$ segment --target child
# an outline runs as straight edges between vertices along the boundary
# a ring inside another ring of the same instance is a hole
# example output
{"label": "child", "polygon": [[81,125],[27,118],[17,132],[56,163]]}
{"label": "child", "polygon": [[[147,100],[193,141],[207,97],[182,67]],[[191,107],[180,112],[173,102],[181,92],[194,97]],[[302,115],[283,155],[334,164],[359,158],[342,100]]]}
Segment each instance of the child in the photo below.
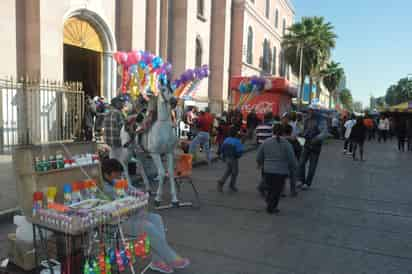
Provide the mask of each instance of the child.
{"label": "child", "polygon": [[223,192],[223,186],[228,178],[230,175],[231,177],[230,184],[230,188],[233,192],[237,192],[238,190],[236,186],[236,181],[238,174],[239,165],[238,160],[242,155],[244,150],[243,145],[238,137],[238,132],[236,128],[232,127],[230,131],[229,137],[224,140],[222,147],[222,153],[223,159],[226,163],[226,170],[222,178],[218,182],[217,186],[218,192]]}
{"label": "child", "polygon": [[367,130],[367,128],[364,123],[362,117],[358,117],[356,121],[356,123],[352,128],[350,136],[350,141],[352,142],[353,146],[353,160],[357,160],[356,155],[357,148],[359,145],[360,158],[362,162],[363,160],[363,155],[364,149],[363,151],[364,146],[364,142],[366,138]]}
{"label": "child", "polygon": [[[282,132],[283,132],[283,136],[292,146],[296,158],[299,162],[299,160],[302,150],[302,148],[300,144],[296,138],[292,136],[293,128],[291,125],[287,124],[282,126],[283,127]],[[296,174],[295,170],[291,170],[289,176],[290,187],[291,197],[295,197],[297,196],[296,185]]]}

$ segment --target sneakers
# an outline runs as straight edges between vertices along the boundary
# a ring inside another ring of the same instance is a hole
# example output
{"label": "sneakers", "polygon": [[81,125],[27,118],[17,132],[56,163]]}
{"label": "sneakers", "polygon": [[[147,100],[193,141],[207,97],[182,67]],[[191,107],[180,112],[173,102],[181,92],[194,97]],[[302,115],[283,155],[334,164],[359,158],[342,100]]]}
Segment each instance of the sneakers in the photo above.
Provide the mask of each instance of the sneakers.
{"label": "sneakers", "polygon": [[190,264],[190,260],[186,258],[180,258],[171,263],[171,267],[175,269],[182,269],[187,268]]}
{"label": "sneakers", "polygon": [[150,267],[151,270],[156,271],[162,273],[164,273],[169,274],[174,272],[173,268],[165,263],[166,262],[151,262]]}
{"label": "sneakers", "polygon": [[238,192],[239,191],[237,187],[235,186],[230,186],[230,190],[234,192]]}
{"label": "sneakers", "polygon": [[305,184],[302,184],[301,187],[302,190],[308,190],[309,189],[309,185]]}

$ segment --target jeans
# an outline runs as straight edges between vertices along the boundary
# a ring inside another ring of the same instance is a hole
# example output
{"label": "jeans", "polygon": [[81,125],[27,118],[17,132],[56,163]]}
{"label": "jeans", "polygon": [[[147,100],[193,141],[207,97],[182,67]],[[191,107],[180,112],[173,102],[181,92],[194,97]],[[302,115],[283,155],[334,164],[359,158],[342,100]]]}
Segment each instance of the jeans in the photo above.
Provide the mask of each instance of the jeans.
{"label": "jeans", "polygon": [[189,153],[193,154],[200,144],[201,145],[202,145],[205,151],[208,163],[210,163],[211,159],[210,150],[210,136],[208,132],[200,131],[193,140],[190,144],[189,149]]}
{"label": "jeans", "polygon": [[[353,145],[351,141],[349,140],[351,139],[345,139],[344,144],[344,149],[345,151],[350,151],[348,152],[352,153],[353,147]],[[349,150],[348,149],[349,146]]]}
{"label": "jeans", "polygon": [[152,262],[157,262],[162,261],[168,263],[175,261],[178,257],[177,253],[171,248],[167,242],[164,225],[161,216],[157,214],[151,213],[147,213],[141,212],[140,214],[130,217],[128,223],[126,223],[132,235],[136,236],[146,232],[150,239],[153,253],[152,258]]}
{"label": "jeans", "polygon": [[286,178],[287,178],[287,175],[279,174],[265,173],[264,176],[265,183],[268,190],[268,193],[266,197],[267,206],[267,210],[270,211],[277,209],[281,193],[284,187]]}
{"label": "jeans", "polygon": [[381,142],[382,138],[385,143],[387,139],[387,137],[388,131],[386,130],[379,130],[378,142]]}
{"label": "jeans", "polygon": [[405,150],[405,141],[406,137],[404,136],[399,136],[397,137],[398,141],[398,150],[404,152]]}
{"label": "jeans", "polygon": [[353,142],[353,159],[357,158],[356,157],[357,148],[359,147],[360,159],[363,160],[364,150],[364,142],[355,142],[357,141]]}
{"label": "jeans", "polygon": [[239,170],[239,162],[238,158],[229,158],[225,160],[226,164],[226,168],[225,172],[223,176],[219,182],[222,185],[224,185],[229,176],[231,177],[230,183],[230,187],[235,187],[238,174]]}
{"label": "jeans", "polygon": [[[301,179],[303,184],[307,184],[309,186],[311,185],[315,174],[320,154],[320,152],[315,152],[304,148],[302,155],[301,154],[298,170],[298,178],[300,178]],[[309,160],[309,167],[307,175],[306,173],[306,166],[308,162]]]}

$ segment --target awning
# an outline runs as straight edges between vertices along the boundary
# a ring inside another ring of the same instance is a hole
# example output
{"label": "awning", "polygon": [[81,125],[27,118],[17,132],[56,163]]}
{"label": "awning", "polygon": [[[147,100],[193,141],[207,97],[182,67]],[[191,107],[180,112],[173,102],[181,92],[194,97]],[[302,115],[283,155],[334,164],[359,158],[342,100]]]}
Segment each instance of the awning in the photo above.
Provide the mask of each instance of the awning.
{"label": "awning", "polygon": [[[297,96],[297,88],[292,86],[291,85],[287,79],[280,77],[262,77],[266,80],[271,82],[271,88],[267,90],[265,90],[266,92],[283,93],[289,94],[290,96],[295,97]],[[242,81],[246,81],[251,79],[254,77],[236,76],[232,76],[230,82],[230,86],[231,90],[238,90],[240,85]]]}

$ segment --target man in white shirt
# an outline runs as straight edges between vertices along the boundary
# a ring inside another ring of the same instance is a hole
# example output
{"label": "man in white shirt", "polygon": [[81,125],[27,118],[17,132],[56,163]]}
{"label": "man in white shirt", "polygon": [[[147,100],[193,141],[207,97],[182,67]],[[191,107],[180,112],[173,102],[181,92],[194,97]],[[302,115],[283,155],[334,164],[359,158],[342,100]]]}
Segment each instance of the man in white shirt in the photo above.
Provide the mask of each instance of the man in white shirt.
{"label": "man in white shirt", "polygon": [[383,116],[381,116],[380,120],[379,118],[378,128],[379,134],[378,139],[379,144],[383,138],[384,143],[385,142],[386,142],[390,128],[390,123],[388,118]]}
{"label": "man in white shirt", "polygon": [[[352,128],[356,123],[355,116],[353,115],[351,115],[350,119],[347,120],[344,125],[345,130],[344,137],[345,138],[344,145],[344,149],[343,153],[346,154],[352,154],[352,144],[350,141],[350,137],[352,129]],[[348,144],[349,146],[349,151],[348,148]]]}

